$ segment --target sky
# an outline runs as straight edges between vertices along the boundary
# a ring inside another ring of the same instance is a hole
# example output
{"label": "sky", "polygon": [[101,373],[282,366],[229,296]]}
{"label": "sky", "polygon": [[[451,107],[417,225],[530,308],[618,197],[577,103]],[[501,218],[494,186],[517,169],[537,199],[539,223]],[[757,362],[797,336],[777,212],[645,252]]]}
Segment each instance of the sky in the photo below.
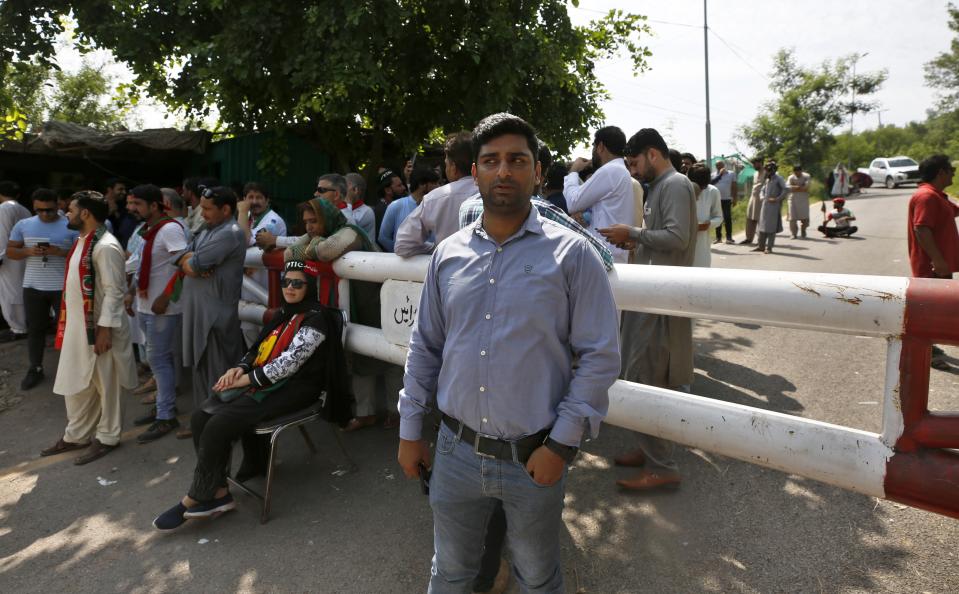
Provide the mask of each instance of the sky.
{"label": "sky", "polygon": [[[954,35],[947,27],[946,0],[791,0],[708,0],[711,123],[713,155],[750,150],[735,138],[737,128],[753,119],[763,103],[775,97],[767,79],[774,53],[784,47],[794,47],[799,64],[813,65],[851,53],[867,54],[858,63],[859,72],[888,69],[888,79],[876,96],[882,112],[856,116],[855,130],[877,127],[880,116],[884,124],[901,124],[924,119],[926,110],[935,104],[935,92],[924,84],[923,65],[948,48]],[[633,77],[630,61],[623,56],[601,62],[595,71],[611,97],[602,103],[607,125],[619,125],[628,136],[643,127],[658,128],[672,147],[705,158],[705,109],[703,0],[580,0],[579,7],[569,7],[572,22],[582,25],[614,8],[646,15],[653,35],[640,38],[652,51],[648,71]],[[146,128],[172,126],[178,122],[153,102],[146,102],[137,111],[138,122]],[[80,57],[75,51],[63,49],[57,57],[67,70],[79,67]],[[123,65],[115,64],[108,69],[122,83],[132,78]],[[589,156],[588,144],[578,148],[573,156]],[[105,57],[98,51],[92,57],[95,63]]]}
{"label": "sky", "polygon": [[[743,142],[735,139],[736,129],[754,118],[764,102],[775,98],[767,78],[774,53],[784,47],[794,47],[798,63],[810,66],[851,53],[869,54],[858,61],[858,72],[888,69],[888,80],[873,98],[881,104],[881,113],[859,114],[853,122],[856,130],[876,127],[880,116],[883,124],[901,124],[924,119],[926,111],[935,105],[935,92],[924,84],[923,65],[948,48],[954,35],[947,26],[946,0],[805,0],[801,2],[774,0],[708,0],[710,95],[713,155],[749,150]],[[610,93],[610,99],[602,104],[607,124],[620,126],[628,136],[644,126],[659,129],[672,147],[705,158],[705,74],[702,0],[649,1],[645,0],[580,0],[579,8],[570,8],[570,16],[577,25],[599,17],[613,7],[647,16],[653,35],[644,39],[652,53],[649,70],[633,78],[630,63],[624,58],[605,61],[597,67],[598,76]],[[576,155],[587,156],[588,148],[580,148]]]}

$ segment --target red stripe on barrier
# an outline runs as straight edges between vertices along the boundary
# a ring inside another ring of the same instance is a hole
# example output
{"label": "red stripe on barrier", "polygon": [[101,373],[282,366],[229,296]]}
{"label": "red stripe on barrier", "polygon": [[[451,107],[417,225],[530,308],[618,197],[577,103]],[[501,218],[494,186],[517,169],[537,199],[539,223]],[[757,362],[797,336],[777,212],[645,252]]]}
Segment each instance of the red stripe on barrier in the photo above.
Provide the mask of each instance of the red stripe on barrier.
{"label": "red stripe on barrier", "polygon": [[959,453],[948,450],[920,450],[910,454],[896,454],[887,462],[886,477],[886,494],[888,499],[919,508],[949,516],[959,519]]}
{"label": "red stripe on barrier", "polygon": [[903,419],[903,432],[894,447],[895,453],[887,463],[884,485],[887,498],[912,506],[959,518],[959,453],[938,448],[959,447],[959,413],[929,413],[928,406],[931,348],[933,344],[959,344],[959,282],[935,279],[910,279],[906,292],[905,318],[899,369],[899,388],[900,408]]}
{"label": "red stripe on barrier", "polygon": [[911,278],[907,287],[904,331],[906,336],[929,339],[933,343],[959,345],[959,281],[943,279]]}

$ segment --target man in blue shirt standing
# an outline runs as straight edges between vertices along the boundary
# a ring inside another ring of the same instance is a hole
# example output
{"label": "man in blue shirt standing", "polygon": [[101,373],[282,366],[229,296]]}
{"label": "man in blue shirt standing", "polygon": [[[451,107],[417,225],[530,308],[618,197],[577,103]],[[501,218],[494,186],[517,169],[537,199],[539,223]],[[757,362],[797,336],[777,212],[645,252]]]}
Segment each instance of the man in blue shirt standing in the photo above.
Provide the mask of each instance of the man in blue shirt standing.
{"label": "man in blue shirt standing", "polygon": [[385,251],[393,252],[397,232],[401,224],[416,208],[422,201],[425,195],[438,187],[439,177],[434,170],[427,168],[415,168],[410,177],[410,195],[397,200],[393,200],[388,206],[379,230],[378,241]]}
{"label": "man in blue shirt standing", "polygon": [[20,385],[22,390],[30,390],[44,379],[43,358],[46,335],[49,325],[51,311],[59,313],[65,273],[65,258],[79,235],[78,231],[67,228],[68,219],[58,213],[58,196],[53,190],[41,188],[33,193],[32,197],[35,216],[18,221],[11,231],[6,254],[11,260],[26,260],[23,282],[23,295],[27,323],[29,367]]}
{"label": "man in blue shirt standing", "polygon": [[[564,592],[560,550],[565,475],[586,430],[595,438],[608,407],[608,390],[619,374],[618,316],[602,261],[582,237],[540,216],[530,203],[539,172],[535,132],[524,120],[509,114],[495,114],[482,120],[474,131],[474,175],[485,205],[482,218],[448,238],[435,251],[425,280],[417,323],[412,336],[400,404],[401,423],[398,459],[407,477],[414,478],[430,466],[430,452],[422,434],[423,417],[436,407],[443,416],[429,490],[434,517],[434,553],[429,592],[469,592],[478,572],[488,517],[499,500],[505,510],[513,570],[524,592]],[[573,357],[579,357],[579,368],[572,370]]]}

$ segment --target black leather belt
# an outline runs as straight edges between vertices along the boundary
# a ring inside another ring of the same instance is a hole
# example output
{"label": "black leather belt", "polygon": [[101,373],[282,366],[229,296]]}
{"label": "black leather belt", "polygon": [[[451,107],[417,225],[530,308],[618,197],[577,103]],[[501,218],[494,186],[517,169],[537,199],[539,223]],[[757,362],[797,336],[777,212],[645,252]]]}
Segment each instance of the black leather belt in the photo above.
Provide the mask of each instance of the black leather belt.
{"label": "black leather belt", "polygon": [[510,441],[477,432],[461,422],[444,413],[442,419],[445,424],[465,442],[471,444],[477,456],[517,462],[525,465],[533,452],[544,443],[550,432],[549,428],[515,441]]}

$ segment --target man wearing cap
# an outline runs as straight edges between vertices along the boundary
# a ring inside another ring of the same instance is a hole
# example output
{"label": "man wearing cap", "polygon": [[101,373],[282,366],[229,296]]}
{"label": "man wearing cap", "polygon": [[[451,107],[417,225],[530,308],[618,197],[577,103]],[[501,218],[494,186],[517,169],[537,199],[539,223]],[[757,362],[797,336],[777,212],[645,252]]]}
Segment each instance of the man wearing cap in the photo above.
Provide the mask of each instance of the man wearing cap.
{"label": "man wearing cap", "polygon": [[154,307],[154,303],[163,295],[168,284],[177,272],[175,262],[187,246],[186,236],[182,225],[166,214],[162,190],[155,185],[147,184],[134,187],[127,198],[144,222],[138,232],[143,241],[138,269],[135,273],[126,297],[126,304],[132,304],[136,296],[137,321],[145,338],[147,356],[157,389],[155,410],[134,422],[138,425],[149,425],[148,429],[136,438],[139,443],[151,442],[179,427],[175,409],[176,389],[175,342],[182,340],[180,303],[169,303],[164,307]]}
{"label": "man wearing cap", "polygon": [[[689,178],[675,170],[670,160],[668,146],[655,129],[642,129],[627,141],[625,150],[626,160],[631,173],[649,184],[642,228],[622,224],[599,230],[609,242],[624,247],[638,246],[635,263],[648,265],[693,266],[698,225],[696,192]],[[677,390],[688,391],[693,378],[692,320],[686,318],[626,311],[622,315],[621,335],[622,353],[622,379]],[[623,488],[641,491],[679,484],[681,478],[674,457],[675,443],[648,435],[639,434],[639,449],[615,459],[616,465],[644,467],[634,478],[616,481]]]}
{"label": "man wearing cap", "polygon": [[443,415],[429,487],[434,520],[434,551],[429,592],[469,592],[478,572],[487,520],[499,500],[507,517],[510,557],[523,592],[564,592],[560,547],[565,474],[584,436],[596,436],[608,407],[608,391],[619,370],[616,311],[608,278],[599,258],[580,236],[540,216],[530,202],[540,170],[537,160],[538,143],[533,128],[511,114],[496,114],[483,119],[474,131],[474,176],[485,204],[482,219],[447,238],[434,252],[425,281],[400,399],[401,424],[398,460],[407,478],[424,477],[431,458],[423,433],[424,418],[436,407]]}
{"label": "man wearing cap", "polygon": [[[845,199],[841,197],[835,197],[833,201],[834,212],[830,213],[822,225],[818,229],[821,233],[830,238],[852,236],[858,229],[858,227],[850,225],[850,222],[856,220],[851,211],[845,207]],[[828,226],[829,221],[833,221],[835,226],[831,227]]]}
{"label": "man wearing cap", "polygon": [[406,195],[406,188],[400,176],[391,170],[385,169],[381,173],[378,179],[378,184],[380,196],[380,200],[374,208],[375,220],[375,237],[378,238],[387,209],[390,203]]}
{"label": "man wearing cap", "polygon": [[806,238],[809,225],[809,187],[811,178],[809,174],[804,172],[801,165],[795,165],[792,173],[786,181],[790,192],[788,199],[788,217],[791,237],[795,240],[800,232],[802,238]]}

